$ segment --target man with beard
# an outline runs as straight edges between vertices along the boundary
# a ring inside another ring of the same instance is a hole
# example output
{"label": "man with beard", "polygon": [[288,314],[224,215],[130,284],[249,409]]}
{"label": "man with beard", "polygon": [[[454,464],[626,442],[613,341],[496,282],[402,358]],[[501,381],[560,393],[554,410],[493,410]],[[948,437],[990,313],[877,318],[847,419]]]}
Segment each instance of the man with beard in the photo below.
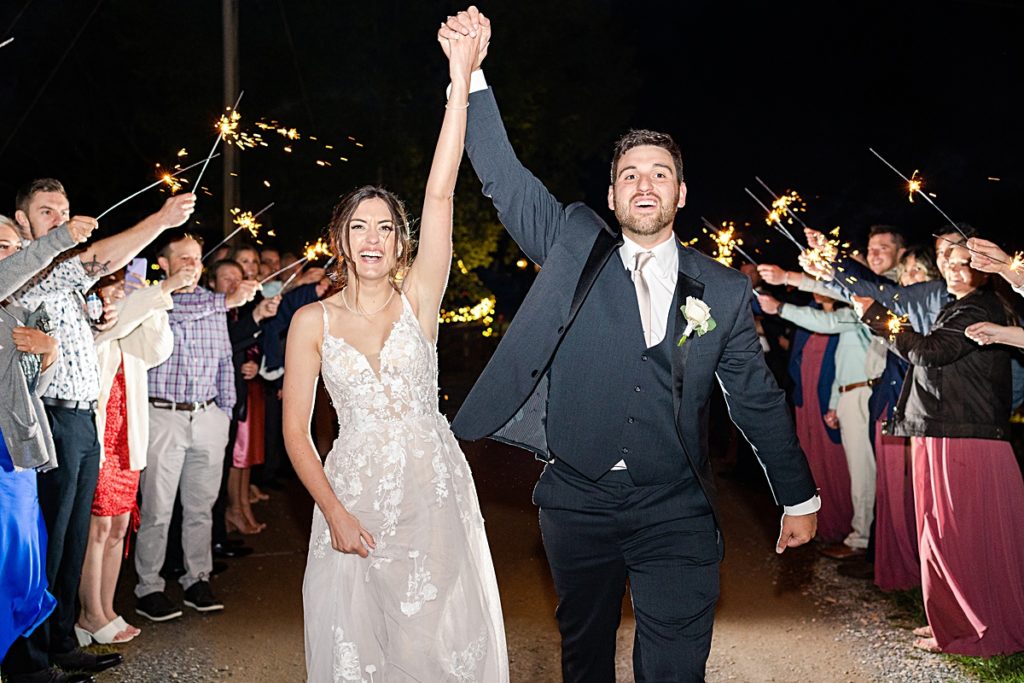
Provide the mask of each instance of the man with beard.
{"label": "man with beard", "polygon": [[[468,440],[490,437],[531,450],[548,463],[534,491],[545,547],[557,592],[564,681],[614,682],[615,638],[627,579],[636,619],[633,661],[637,680],[703,681],[719,589],[720,517],[707,446],[709,403],[714,383],[721,381],[735,423],[753,444],[784,513],[776,552],[808,542],[814,535],[819,504],[807,462],[797,442],[785,398],[766,367],[751,312],[751,282],[747,277],[681,245],[673,236],[673,221],[686,196],[680,150],[669,135],[645,130],[630,131],[618,141],[613,156],[608,201],[620,227],[612,228],[584,204],[561,205],[518,160],[507,137],[492,93],[477,70],[470,97],[466,150],[506,229],[541,270],[510,327],[452,424],[457,435]],[[439,31],[442,45],[490,26],[472,7],[450,19]]]}

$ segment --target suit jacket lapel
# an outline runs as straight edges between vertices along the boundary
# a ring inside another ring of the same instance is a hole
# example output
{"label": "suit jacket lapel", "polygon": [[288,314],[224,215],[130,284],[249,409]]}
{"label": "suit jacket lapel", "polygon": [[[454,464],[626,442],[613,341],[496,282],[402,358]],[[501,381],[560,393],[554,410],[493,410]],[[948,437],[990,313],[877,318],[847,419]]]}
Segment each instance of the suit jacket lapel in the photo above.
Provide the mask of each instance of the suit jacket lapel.
{"label": "suit jacket lapel", "polygon": [[686,361],[692,344],[692,338],[680,346],[678,342],[685,330],[687,324],[683,311],[687,297],[703,298],[704,285],[698,278],[701,272],[698,263],[689,249],[677,243],[679,258],[679,269],[674,298],[674,318],[672,344],[672,357],[673,393],[675,412],[678,417],[681,403]]}

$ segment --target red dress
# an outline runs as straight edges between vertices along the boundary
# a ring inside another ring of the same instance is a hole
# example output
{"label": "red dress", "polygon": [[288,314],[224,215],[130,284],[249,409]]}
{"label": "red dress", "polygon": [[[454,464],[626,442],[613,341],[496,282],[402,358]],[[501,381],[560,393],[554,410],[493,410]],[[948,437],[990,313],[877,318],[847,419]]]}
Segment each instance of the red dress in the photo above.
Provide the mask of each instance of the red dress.
{"label": "red dress", "polygon": [[796,408],[795,416],[797,435],[815,481],[819,487],[822,505],[818,515],[817,535],[823,542],[841,542],[850,532],[853,513],[849,470],[844,450],[841,445],[831,441],[826,430],[818,395],[819,374],[829,339],[829,335],[811,334],[802,351],[801,369],[802,405]]}
{"label": "red dress", "polygon": [[915,493],[924,601],[928,621],[943,652],[975,656],[987,656],[1024,651],[1024,483],[1010,443],[1003,441],[963,438],[912,437],[912,445]]}
{"label": "red dress", "polygon": [[105,432],[103,436],[105,458],[101,466],[92,509],[92,516],[116,516],[127,513],[137,514],[137,494],[139,485],[140,471],[131,471],[130,466],[128,446],[128,430],[123,363],[114,377],[106,409]]}

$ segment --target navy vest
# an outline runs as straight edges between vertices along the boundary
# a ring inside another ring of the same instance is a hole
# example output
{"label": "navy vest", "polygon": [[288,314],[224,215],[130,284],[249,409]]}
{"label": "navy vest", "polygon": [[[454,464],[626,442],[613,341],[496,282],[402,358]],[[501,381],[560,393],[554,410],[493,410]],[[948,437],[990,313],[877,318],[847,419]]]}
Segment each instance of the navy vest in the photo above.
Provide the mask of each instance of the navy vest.
{"label": "navy vest", "polygon": [[638,485],[666,483],[695,476],[687,462],[675,425],[671,360],[674,338],[673,325],[676,301],[668,311],[668,330],[663,341],[651,349],[646,348],[634,285],[618,254],[611,255],[557,351],[551,364],[547,414],[548,445],[552,454],[593,481],[605,475],[618,460],[625,460],[631,480]]}

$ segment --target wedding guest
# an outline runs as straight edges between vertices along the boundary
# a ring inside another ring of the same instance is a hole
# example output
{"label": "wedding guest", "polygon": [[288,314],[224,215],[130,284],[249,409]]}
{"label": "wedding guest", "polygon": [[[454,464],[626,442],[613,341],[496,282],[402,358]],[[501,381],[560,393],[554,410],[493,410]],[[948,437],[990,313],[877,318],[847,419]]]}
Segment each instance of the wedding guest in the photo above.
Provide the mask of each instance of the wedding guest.
{"label": "wedding guest", "polygon": [[[24,250],[14,222],[0,215],[0,302],[0,381],[6,390],[0,394],[0,605],[0,659],[4,658],[12,644],[20,638],[29,635],[50,615],[57,602],[48,591],[45,570],[46,529],[37,497],[37,468],[51,468],[56,464],[52,437],[40,398],[52,379],[59,350],[58,342],[38,327],[45,327],[45,311],[30,312],[5,299],[60,254],[88,236],[84,223],[71,224],[77,232],[65,227],[27,244]],[[53,677],[59,680],[75,680],[51,669],[38,672],[37,678]],[[4,664],[3,674],[14,676]]]}
{"label": "wedding guest", "polygon": [[122,643],[130,641],[141,632],[138,628],[129,624],[115,612],[113,602],[125,547],[125,538],[132,526],[137,528],[139,512],[136,500],[141,472],[145,467],[149,436],[147,371],[168,359],[174,343],[166,311],[172,307],[171,292],[194,283],[198,269],[183,269],[155,285],[134,290],[125,298],[124,270],[101,279],[94,288],[103,299],[117,302],[119,311],[116,324],[95,338],[101,388],[96,416],[97,433],[101,435],[101,461],[79,594],[81,609],[75,628],[80,645]]}
{"label": "wedding guest", "polygon": [[[147,468],[141,479],[142,496],[141,521],[136,548],[136,613],[156,622],[181,617],[181,611],[165,593],[165,582],[159,573],[165,557],[168,531],[176,495],[180,489],[183,520],[182,540],[186,573],[179,580],[184,590],[184,604],[202,613],[224,609],[214,595],[208,579],[212,570],[211,511],[220,486],[222,465],[235,393],[226,315],[228,308],[251,300],[257,290],[255,281],[242,282],[235,298],[215,293],[196,285],[184,287],[172,294],[174,305],[168,316],[174,337],[174,349],[168,360],[148,371],[150,433]],[[179,233],[171,237],[161,250],[157,261],[170,278],[185,269],[201,269],[201,243],[193,236]]]}
{"label": "wedding guest", "polygon": [[893,350],[913,365],[895,411],[892,433],[912,439],[917,524],[927,625],[914,632],[921,637],[914,644],[925,650],[986,657],[1024,650],[1024,523],[1024,482],[1008,440],[1011,397],[1010,352],[999,346],[978,348],[963,333],[973,323],[987,321],[1005,323],[1012,317],[1000,297],[991,289],[988,275],[970,267],[971,253],[958,245],[946,255],[945,272],[947,287],[954,300],[944,307],[926,335],[909,328],[893,333],[885,307],[875,303],[862,317],[877,335],[890,338]]}
{"label": "wedding guest", "polygon": [[[64,670],[98,672],[119,664],[123,658],[117,653],[96,654],[79,649],[73,628],[77,615],[76,601],[89,530],[90,514],[99,467],[99,448],[94,417],[99,391],[99,374],[90,322],[81,304],[82,295],[102,276],[123,267],[143,248],[166,230],[184,223],[194,211],[195,197],[191,192],[168,198],[160,209],[131,228],[91,244],[77,254],[59,260],[27,283],[14,298],[30,310],[44,304],[53,324],[53,333],[65,351],[56,362],[54,377],[42,400],[52,429],[59,467],[38,476],[39,498],[48,530],[47,577],[58,606],[48,621],[27,639],[20,639],[13,645],[6,664],[13,676],[33,676],[46,671],[52,661]],[[15,218],[25,239],[39,239],[69,219],[69,201],[61,182],[51,179],[39,179],[26,184],[17,194]],[[94,218],[75,217],[70,220],[97,225]]]}
{"label": "wedding guest", "polygon": [[768,295],[759,295],[756,300],[767,315],[778,315],[800,327],[795,336],[790,366],[794,384],[793,396],[797,435],[824,503],[818,515],[818,536],[825,543],[842,543],[857,528],[851,523],[855,516],[851,493],[851,472],[854,464],[848,464],[848,455],[844,449],[842,421],[835,416],[840,395],[836,383],[854,384],[864,380],[863,353],[855,353],[862,346],[853,327],[838,325],[834,319],[835,301],[821,295],[814,295],[820,309],[783,303]]}

